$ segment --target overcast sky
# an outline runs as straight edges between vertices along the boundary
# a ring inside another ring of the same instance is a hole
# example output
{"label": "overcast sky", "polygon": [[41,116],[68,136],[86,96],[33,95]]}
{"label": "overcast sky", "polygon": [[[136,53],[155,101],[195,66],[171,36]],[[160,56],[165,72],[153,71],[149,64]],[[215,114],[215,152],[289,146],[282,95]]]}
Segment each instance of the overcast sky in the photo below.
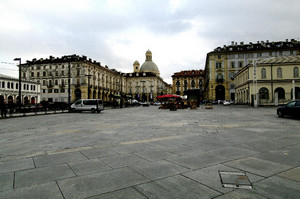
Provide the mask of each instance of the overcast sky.
{"label": "overcast sky", "polygon": [[285,39],[300,39],[300,0],[294,0],[166,0],[0,0],[0,73],[17,77],[18,69],[13,60],[17,57],[21,57],[23,63],[34,58],[47,58],[51,55],[57,57],[70,54],[85,55],[89,58],[98,61],[112,69],[124,72],[133,72],[133,61],[138,60],[142,66],[145,59],[145,52],[150,49],[153,55],[153,60],[159,68],[162,77],[166,82],[171,83],[171,75],[182,70],[204,69],[206,54],[219,46],[228,45],[233,41],[246,43],[261,41],[285,41]]}

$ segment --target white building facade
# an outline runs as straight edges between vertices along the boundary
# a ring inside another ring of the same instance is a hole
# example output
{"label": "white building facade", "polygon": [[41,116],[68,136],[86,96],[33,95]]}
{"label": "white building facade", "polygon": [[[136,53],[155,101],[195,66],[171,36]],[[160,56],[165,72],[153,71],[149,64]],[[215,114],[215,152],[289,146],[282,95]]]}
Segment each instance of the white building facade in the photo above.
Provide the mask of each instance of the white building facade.
{"label": "white building facade", "polygon": [[[19,79],[1,74],[0,75],[0,98],[4,98],[4,101],[5,99],[7,103],[17,103],[19,99]],[[34,104],[39,103],[41,99],[40,96],[40,84],[34,81],[26,80],[22,80],[21,83],[21,100],[22,104]]]}

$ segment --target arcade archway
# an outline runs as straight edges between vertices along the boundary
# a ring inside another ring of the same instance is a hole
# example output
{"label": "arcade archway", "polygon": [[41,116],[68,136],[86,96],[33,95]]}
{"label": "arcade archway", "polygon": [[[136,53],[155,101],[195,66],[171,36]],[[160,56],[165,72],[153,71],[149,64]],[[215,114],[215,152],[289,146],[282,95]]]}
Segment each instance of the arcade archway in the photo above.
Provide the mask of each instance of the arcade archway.
{"label": "arcade archway", "polygon": [[81,99],[81,90],[79,89],[75,89],[75,100]]}
{"label": "arcade archway", "polygon": [[221,85],[217,85],[219,86],[216,86],[215,90],[216,96],[216,100],[224,100],[225,98],[225,87]]}

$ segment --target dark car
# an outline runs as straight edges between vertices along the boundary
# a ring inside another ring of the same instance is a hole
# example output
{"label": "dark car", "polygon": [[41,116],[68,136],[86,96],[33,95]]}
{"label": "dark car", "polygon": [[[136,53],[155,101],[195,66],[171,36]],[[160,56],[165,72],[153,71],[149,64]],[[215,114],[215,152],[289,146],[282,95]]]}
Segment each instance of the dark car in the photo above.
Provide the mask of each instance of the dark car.
{"label": "dark car", "polygon": [[296,117],[300,117],[300,100],[295,100],[297,101],[292,101],[283,106],[282,106],[277,109],[277,115],[280,117],[284,117],[286,115]]}

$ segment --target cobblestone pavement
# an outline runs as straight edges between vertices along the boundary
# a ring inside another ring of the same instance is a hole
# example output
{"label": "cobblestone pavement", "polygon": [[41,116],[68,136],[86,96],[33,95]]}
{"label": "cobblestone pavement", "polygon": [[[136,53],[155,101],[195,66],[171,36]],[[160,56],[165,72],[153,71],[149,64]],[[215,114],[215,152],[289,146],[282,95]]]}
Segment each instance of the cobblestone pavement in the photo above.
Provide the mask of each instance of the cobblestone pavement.
{"label": "cobblestone pavement", "polygon": [[180,110],[176,111],[162,110],[155,106],[105,110],[101,113],[68,113],[12,118],[0,120],[0,198],[132,198],[229,198],[300,198],[300,119],[278,118],[276,114],[276,108],[254,108],[246,106],[215,106],[211,111],[203,108],[196,110]]}

